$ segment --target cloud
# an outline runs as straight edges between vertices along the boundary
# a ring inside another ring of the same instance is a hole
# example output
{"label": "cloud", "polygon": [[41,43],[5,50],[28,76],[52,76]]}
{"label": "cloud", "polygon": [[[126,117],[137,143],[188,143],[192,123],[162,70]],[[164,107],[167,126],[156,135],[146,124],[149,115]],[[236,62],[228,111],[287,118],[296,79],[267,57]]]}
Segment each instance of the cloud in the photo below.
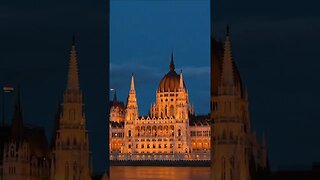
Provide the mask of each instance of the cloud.
{"label": "cloud", "polygon": [[181,68],[184,76],[187,77],[198,78],[209,77],[210,73],[210,67],[208,66],[197,67],[193,67],[187,66],[188,67],[183,67]]}
{"label": "cloud", "polygon": [[[131,76],[131,73],[134,73],[135,77],[135,81],[140,82],[141,82],[146,85],[149,83],[158,82],[167,72],[161,71],[163,70],[159,67],[146,65],[134,63],[116,64],[111,63],[110,65],[110,69],[111,85],[114,84],[119,85],[124,82],[128,82],[128,78],[129,80]],[[210,74],[210,67],[203,66],[201,67],[196,67],[187,66],[180,68],[176,68],[177,73],[179,73],[179,69],[182,69],[183,75],[186,78],[191,79],[189,80],[195,79],[199,79],[199,78],[203,79],[208,79]],[[128,86],[127,84],[124,86]]]}

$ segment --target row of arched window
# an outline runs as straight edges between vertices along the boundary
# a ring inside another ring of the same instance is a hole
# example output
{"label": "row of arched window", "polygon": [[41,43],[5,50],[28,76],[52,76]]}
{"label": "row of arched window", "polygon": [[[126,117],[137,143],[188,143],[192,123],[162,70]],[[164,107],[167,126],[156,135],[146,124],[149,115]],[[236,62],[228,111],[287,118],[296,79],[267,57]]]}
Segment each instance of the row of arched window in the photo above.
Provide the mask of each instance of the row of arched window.
{"label": "row of arched window", "polygon": [[[174,136],[175,134],[175,129],[173,125],[169,126],[137,126],[135,129],[135,135],[136,137],[147,136],[159,137],[166,136]],[[176,135],[178,136],[182,136],[182,132],[179,128]],[[131,130],[128,130],[128,137],[130,137],[133,135]]]}

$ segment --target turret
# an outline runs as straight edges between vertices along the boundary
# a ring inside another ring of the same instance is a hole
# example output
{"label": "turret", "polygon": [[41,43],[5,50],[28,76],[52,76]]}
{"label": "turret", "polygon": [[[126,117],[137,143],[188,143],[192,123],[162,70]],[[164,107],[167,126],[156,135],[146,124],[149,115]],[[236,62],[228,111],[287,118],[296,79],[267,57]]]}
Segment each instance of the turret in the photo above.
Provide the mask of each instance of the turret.
{"label": "turret", "polygon": [[180,75],[179,79],[180,77],[179,84],[179,91],[181,92],[185,92],[184,84],[183,80],[182,71],[181,69]]}
{"label": "turret", "polygon": [[57,125],[55,141],[57,146],[53,146],[53,153],[55,160],[53,165],[54,169],[52,171],[52,179],[91,179],[91,175],[89,151],[89,140],[86,125],[85,114],[83,110],[82,95],[79,84],[77,56],[75,42],[75,38],[73,37],[71,48],[69,63],[67,86],[63,98],[63,102],[61,108],[60,112],[56,119]]}
{"label": "turret", "polygon": [[137,101],[135,88],[134,81],[134,74],[132,73],[131,81],[131,85],[129,93],[127,100],[126,109],[126,120],[132,120],[136,119],[139,115],[138,110],[138,106]]}

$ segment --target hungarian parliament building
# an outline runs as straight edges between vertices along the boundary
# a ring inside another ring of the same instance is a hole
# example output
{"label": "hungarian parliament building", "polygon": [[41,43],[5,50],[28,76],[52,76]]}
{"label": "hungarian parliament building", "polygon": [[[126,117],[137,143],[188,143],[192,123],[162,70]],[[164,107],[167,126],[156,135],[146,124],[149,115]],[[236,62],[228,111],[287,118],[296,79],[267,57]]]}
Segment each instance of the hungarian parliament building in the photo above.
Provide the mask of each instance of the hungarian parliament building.
{"label": "hungarian parliament building", "polygon": [[[225,42],[223,43],[212,38],[211,41],[211,92],[210,115],[196,116],[193,107],[189,101],[189,97],[187,88],[183,79],[182,70],[179,74],[175,71],[174,58],[172,53],[168,73],[164,75],[159,84],[156,94],[156,102],[151,105],[148,116],[144,117],[139,115],[133,74],[132,73],[131,85],[126,104],[118,101],[115,92],[113,101],[110,105],[110,130],[109,134],[110,150],[110,160],[115,161],[156,160],[211,161],[212,172],[222,172],[216,173],[214,179],[236,179],[234,173],[238,174],[241,179],[248,179],[255,168],[257,171],[268,168],[267,151],[266,141],[264,137],[259,142],[253,130],[252,132],[248,104],[248,96],[246,86],[241,80],[240,73],[233,59],[229,31],[228,26]],[[226,169],[230,169],[231,175],[227,173]]]}
{"label": "hungarian parliament building", "polygon": [[134,80],[134,76],[132,73],[131,85],[127,100],[126,105],[118,100],[115,92],[113,101],[110,106],[110,160],[201,160],[210,160],[210,116],[195,116],[193,107],[189,101],[188,92],[181,71],[178,75],[175,70],[174,58],[172,53],[169,72],[163,77],[159,84],[156,94],[156,102],[151,105],[148,117],[139,116]]}

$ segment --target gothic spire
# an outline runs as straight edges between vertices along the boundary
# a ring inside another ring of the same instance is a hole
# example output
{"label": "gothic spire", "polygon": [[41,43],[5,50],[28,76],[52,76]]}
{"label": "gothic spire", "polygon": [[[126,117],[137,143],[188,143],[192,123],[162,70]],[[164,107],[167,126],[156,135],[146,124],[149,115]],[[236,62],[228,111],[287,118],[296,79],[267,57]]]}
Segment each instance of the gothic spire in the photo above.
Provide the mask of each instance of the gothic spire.
{"label": "gothic spire", "polygon": [[132,73],[131,86],[130,91],[135,91],[134,78],[134,74]]}
{"label": "gothic spire", "polygon": [[183,90],[184,89],[183,80],[182,71],[181,69],[180,76],[179,89]]}
{"label": "gothic spire", "polygon": [[170,66],[170,71],[174,71],[175,70],[174,59],[174,55],[172,50],[171,57],[170,65],[169,68]]}
{"label": "gothic spire", "polygon": [[115,106],[117,103],[117,99],[116,90],[114,90],[113,104]]}
{"label": "gothic spire", "polygon": [[127,110],[126,115],[126,119],[132,119],[130,120],[136,119],[137,116],[138,118],[138,106],[136,97],[136,93],[134,83],[134,75],[132,72],[131,85],[131,86],[129,94],[127,100],[126,110]]}
{"label": "gothic spire", "polygon": [[221,78],[222,82],[222,85],[227,86],[233,86],[234,84],[234,76],[233,61],[231,47],[230,34],[229,30],[229,26],[227,26],[226,38],[224,48],[224,53],[222,65],[222,74]]}
{"label": "gothic spire", "polygon": [[[53,128],[53,132],[57,132],[58,129],[59,131],[60,118],[61,112],[62,114],[61,105],[61,99],[59,96],[57,99],[57,109],[54,121]],[[51,141],[51,147],[54,147],[55,146],[56,136],[57,135],[53,135]]]}
{"label": "gothic spire", "polygon": [[75,36],[73,36],[71,50],[70,54],[69,67],[68,77],[67,90],[73,90],[78,91],[79,89],[79,79],[78,74],[77,59],[77,55],[75,41]]}

